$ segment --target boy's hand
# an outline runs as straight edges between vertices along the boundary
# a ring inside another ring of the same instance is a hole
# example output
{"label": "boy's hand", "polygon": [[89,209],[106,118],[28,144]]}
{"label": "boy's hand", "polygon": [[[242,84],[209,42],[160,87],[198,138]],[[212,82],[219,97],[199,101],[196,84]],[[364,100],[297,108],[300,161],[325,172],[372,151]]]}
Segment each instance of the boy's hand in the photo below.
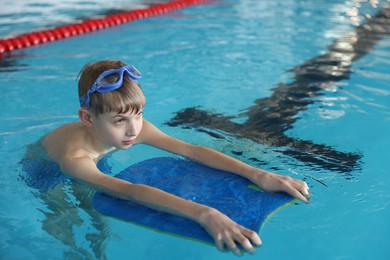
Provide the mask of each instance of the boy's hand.
{"label": "boy's hand", "polygon": [[200,218],[200,222],[204,227],[207,231],[214,239],[218,249],[224,251],[228,249],[232,251],[237,255],[241,255],[241,251],[238,245],[241,245],[242,248],[251,253],[255,252],[255,246],[261,246],[262,243],[257,233],[242,226],[233,221],[228,217],[217,210],[211,208],[203,213]]}
{"label": "boy's hand", "polygon": [[255,174],[252,181],[260,187],[267,192],[285,192],[298,199],[308,204],[310,200],[310,192],[307,183],[303,181],[292,178],[288,176],[281,175],[260,170],[258,174]]}

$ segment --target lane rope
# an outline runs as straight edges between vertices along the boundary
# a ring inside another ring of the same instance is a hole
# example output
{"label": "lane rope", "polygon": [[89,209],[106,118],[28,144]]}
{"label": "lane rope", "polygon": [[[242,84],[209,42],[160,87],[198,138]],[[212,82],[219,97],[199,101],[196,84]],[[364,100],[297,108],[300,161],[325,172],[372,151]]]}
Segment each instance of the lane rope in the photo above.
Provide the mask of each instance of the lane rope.
{"label": "lane rope", "polygon": [[84,34],[131,22],[137,20],[155,16],[181,9],[190,6],[203,4],[208,2],[211,0],[175,0],[165,3],[156,4],[144,9],[137,9],[108,15],[102,18],[96,18],[85,20],[79,23],[64,25],[51,29],[37,31],[23,34],[12,38],[0,39],[0,55],[11,52],[15,50],[59,40]]}

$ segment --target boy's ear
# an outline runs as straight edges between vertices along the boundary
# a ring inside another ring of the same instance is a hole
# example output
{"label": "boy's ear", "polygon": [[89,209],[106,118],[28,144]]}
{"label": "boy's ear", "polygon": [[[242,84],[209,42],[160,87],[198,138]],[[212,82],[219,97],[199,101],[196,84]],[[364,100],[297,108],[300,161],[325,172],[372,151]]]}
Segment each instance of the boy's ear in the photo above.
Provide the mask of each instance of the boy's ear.
{"label": "boy's ear", "polygon": [[86,108],[81,108],[80,110],[79,108],[78,114],[80,121],[86,125],[91,127],[93,126],[93,122],[90,110],[84,109]]}

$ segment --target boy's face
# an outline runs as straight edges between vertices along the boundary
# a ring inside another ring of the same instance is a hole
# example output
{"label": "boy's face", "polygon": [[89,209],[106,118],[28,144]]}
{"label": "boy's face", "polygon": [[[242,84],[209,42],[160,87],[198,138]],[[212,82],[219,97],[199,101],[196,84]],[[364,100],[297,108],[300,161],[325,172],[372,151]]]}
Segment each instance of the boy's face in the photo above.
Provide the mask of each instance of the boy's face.
{"label": "boy's face", "polygon": [[133,145],[142,128],[143,123],[142,110],[141,110],[136,114],[131,111],[126,113],[107,113],[92,117],[95,132],[100,141],[105,145],[110,147],[114,147],[118,149],[127,149]]}

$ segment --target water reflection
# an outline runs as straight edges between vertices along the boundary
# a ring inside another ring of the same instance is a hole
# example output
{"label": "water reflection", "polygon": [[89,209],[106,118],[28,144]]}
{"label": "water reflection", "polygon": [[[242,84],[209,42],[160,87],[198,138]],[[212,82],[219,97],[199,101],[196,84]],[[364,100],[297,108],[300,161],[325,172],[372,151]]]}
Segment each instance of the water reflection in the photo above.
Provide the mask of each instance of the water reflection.
{"label": "water reflection", "polygon": [[[286,155],[292,156],[308,165],[319,166],[328,170],[342,172],[350,179],[350,172],[360,168],[359,161],[363,155],[353,152],[342,152],[324,144],[316,144],[309,140],[304,140],[287,136],[285,132],[293,127],[293,123],[297,120],[297,113],[306,110],[308,106],[316,102],[315,98],[323,95],[323,90],[333,88],[336,82],[349,79],[353,62],[359,59],[371,51],[374,45],[383,38],[389,35],[390,25],[390,6],[387,6],[345,35],[338,38],[327,48],[327,52],[304,62],[302,65],[296,66],[290,70],[294,75],[291,83],[279,83],[270,97],[255,99],[255,105],[247,108],[244,113],[236,116],[227,116],[202,110],[198,107],[187,108],[178,112],[167,124],[173,127],[180,126],[184,128],[193,128],[199,131],[207,133],[218,138],[224,138],[220,131],[233,135],[239,138],[246,138],[259,143],[274,146],[276,150]],[[236,123],[237,118],[244,118],[243,123]]]}

